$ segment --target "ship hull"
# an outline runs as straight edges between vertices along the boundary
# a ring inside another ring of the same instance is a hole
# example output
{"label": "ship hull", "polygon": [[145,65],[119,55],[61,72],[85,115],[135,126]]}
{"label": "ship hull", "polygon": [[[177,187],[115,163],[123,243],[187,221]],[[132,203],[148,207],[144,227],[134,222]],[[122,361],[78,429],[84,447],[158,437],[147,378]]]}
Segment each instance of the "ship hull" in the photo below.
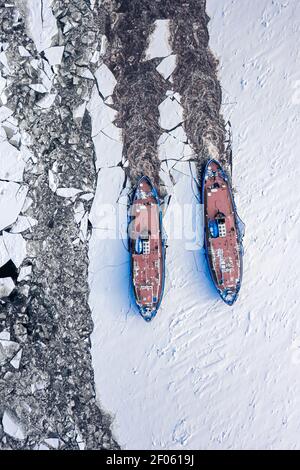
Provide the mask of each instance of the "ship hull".
{"label": "ship hull", "polygon": [[139,181],[130,201],[129,213],[128,236],[130,260],[132,289],[137,306],[142,317],[147,321],[152,320],[156,315],[161,303],[164,289],[165,273],[165,241],[163,233],[162,218],[162,212],[158,195],[156,190],[149,179],[144,176]]}
{"label": "ship hull", "polygon": [[229,305],[233,305],[237,299],[241,287],[243,268],[243,248],[242,244],[243,230],[243,225],[238,216],[231,188],[230,180],[218,162],[214,160],[210,160],[207,164],[204,171],[202,185],[202,202],[204,206],[204,230],[205,252],[212,280],[219,294],[224,302]]}

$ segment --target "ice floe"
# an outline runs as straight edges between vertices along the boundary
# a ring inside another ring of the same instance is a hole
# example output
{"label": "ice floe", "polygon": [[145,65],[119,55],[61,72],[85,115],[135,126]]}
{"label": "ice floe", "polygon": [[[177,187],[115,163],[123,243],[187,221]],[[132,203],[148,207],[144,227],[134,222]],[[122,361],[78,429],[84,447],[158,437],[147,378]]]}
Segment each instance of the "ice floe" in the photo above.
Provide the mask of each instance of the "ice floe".
{"label": "ice floe", "polygon": [[73,110],[73,119],[77,119],[82,120],[85,113],[86,108],[87,104],[88,103],[84,102],[83,103]]}
{"label": "ice floe", "polygon": [[160,118],[159,123],[162,128],[168,130],[172,129],[180,123],[183,122],[183,109],[179,101],[179,97],[178,93],[174,93],[170,92],[167,97],[159,106]]}
{"label": "ice floe", "polygon": [[73,188],[69,188],[59,187],[56,192],[58,196],[66,198],[72,198],[76,196],[83,191],[81,189]]}
{"label": "ice floe", "polygon": [[32,270],[32,266],[25,266],[21,267],[18,278],[17,279],[18,282],[24,281],[29,279],[31,275]]}
{"label": "ice floe", "polygon": [[21,359],[22,355],[22,350],[21,348],[18,352],[13,358],[10,362],[10,363],[14,368],[15,369],[19,369]]}
{"label": "ice floe", "polygon": [[29,51],[23,46],[21,45],[22,46],[18,46],[19,53],[21,57],[30,57],[31,55]]}
{"label": "ice floe", "polygon": [[[11,234],[16,234],[24,232],[28,230],[30,230],[38,223],[37,219],[35,219],[29,216],[19,215],[15,223],[11,226],[10,231]],[[21,211],[24,212],[24,206]]]}
{"label": "ice floe", "polygon": [[52,46],[52,42],[53,38],[57,35],[58,31],[55,17],[54,17],[51,6],[54,0],[27,0],[26,4],[27,10],[26,20],[26,24],[29,36],[31,37],[35,44],[36,48],[39,53]]}
{"label": "ice floe", "polygon": [[17,150],[14,146],[9,143],[4,141],[1,145],[1,151],[0,174],[0,179],[5,180],[18,182],[22,181],[23,177],[24,167],[25,169],[25,163],[21,155],[21,152]]}
{"label": "ice floe", "polygon": [[44,53],[46,58],[50,65],[60,65],[61,63],[64,50],[64,46],[55,46],[45,49]]}
{"label": "ice floe", "polygon": [[54,103],[57,94],[53,93],[48,93],[48,94],[39,100],[36,104],[41,108],[45,109],[49,109]]}
{"label": "ice floe", "polygon": [[50,168],[48,171],[48,180],[50,189],[54,192],[56,192],[59,183],[57,175],[56,175],[54,170],[53,172]]}
{"label": "ice floe", "polygon": [[156,69],[165,79],[169,79],[176,67],[176,55],[172,54],[171,55],[162,60],[160,64],[158,65]]}
{"label": "ice floe", "polygon": [[0,181],[0,230],[2,230],[9,226],[15,222],[22,208],[27,195],[28,189],[25,185],[20,185],[14,182],[10,182]]}
{"label": "ice floe", "polygon": [[85,211],[84,204],[80,201],[78,201],[74,206],[74,216],[76,223],[80,223],[85,213]]}
{"label": "ice floe", "polygon": [[10,335],[9,331],[4,330],[0,332],[0,340],[4,340],[9,341],[10,339]]}
{"label": "ice floe", "polygon": [[155,20],[155,27],[153,32],[151,36],[148,48],[146,52],[146,59],[150,60],[154,58],[166,57],[172,54],[172,50],[170,44],[170,20],[166,19],[167,20]]}
{"label": "ice floe", "polygon": [[0,339],[0,366],[5,364],[6,363],[11,361],[15,356],[20,349],[20,347],[19,343],[5,339]]}
{"label": "ice floe", "polygon": [[26,433],[23,427],[17,418],[15,417],[9,412],[5,410],[3,416],[2,421],[2,425],[5,433],[17,440],[24,440],[26,437]]}
{"label": "ice floe", "polygon": [[57,449],[59,448],[59,444],[60,442],[58,438],[48,438],[44,440],[45,444],[49,446],[50,448]]}
{"label": "ice floe", "polygon": [[39,93],[47,93],[48,90],[47,89],[43,84],[30,84],[29,87],[35,91]]}
{"label": "ice floe", "polygon": [[7,107],[5,106],[0,106],[0,122],[2,122],[9,118],[13,113],[13,111]]}
{"label": "ice floe", "polygon": [[10,258],[9,254],[7,250],[7,248],[4,242],[3,236],[0,236],[0,267],[7,263],[8,262]]}
{"label": "ice floe", "polygon": [[117,165],[122,160],[122,150],[123,146],[122,141],[121,130],[114,125],[113,123],[118,113],[112,108],[103,102],[103,100],[99,94],[96,86],[94,86],[92,96],[87,108],[91,116],[92,124],[92,132],[93,140],[96,150],[96,169]]}
{"label": "ice floe", "polygon": [[26,243],[24,239],[21,234],[14,234],[3,231],[3,240],[7,250],[10,256],[10,258],[14,263],[17,268],[19,268],[23,261],[26,256]]}
{"label": "ice floe", "polygon": [[104,98],[104,99],[112,94],[115,86],[117,82],[114,76],[108,67],[104,64],[102,64],[98,69],[95,74],[95,77],[97,81],[99,91]]}

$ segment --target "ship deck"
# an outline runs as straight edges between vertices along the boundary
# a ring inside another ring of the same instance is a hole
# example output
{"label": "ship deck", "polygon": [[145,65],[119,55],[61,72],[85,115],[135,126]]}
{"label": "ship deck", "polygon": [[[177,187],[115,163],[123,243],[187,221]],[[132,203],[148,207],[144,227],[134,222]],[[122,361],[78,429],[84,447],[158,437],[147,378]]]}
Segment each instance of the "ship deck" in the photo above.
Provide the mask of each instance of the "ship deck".
{"label": "ship deck", "polygon": [[[234,208],[228,183],[223,177],[222,171],[219,165],[215,162],[211,162],[208,168],[209,174],[205,181],[204,193],[206,233],[206,239],[208,251],[208,256],[215,283],[217,288],[222,291],[228,290],[233,292],[237,289],[240,282],[241,273],[240,266],[241,266],[238,233],[238,229],[234,212]],[[210,235],[209,221],[215,220],[218,214],[223,214],[225,222],[222,227],[218,237],[214,238]]]}
{"label": "ship deck", "polygon": [[[132,220],[130,240],[132,257],[132,267],[133,285],[137,303],[140,307],[147,308],[154,308],[159,303],[162,293],[163,271],[163,264],[162,239],[160,223],[160,209],[157,201],[152,191],[152,187],[146,179],[142,179],[136,192],[136,196],[133,202],[131,210]],[[137,253],[137,243],[140,251]]]}

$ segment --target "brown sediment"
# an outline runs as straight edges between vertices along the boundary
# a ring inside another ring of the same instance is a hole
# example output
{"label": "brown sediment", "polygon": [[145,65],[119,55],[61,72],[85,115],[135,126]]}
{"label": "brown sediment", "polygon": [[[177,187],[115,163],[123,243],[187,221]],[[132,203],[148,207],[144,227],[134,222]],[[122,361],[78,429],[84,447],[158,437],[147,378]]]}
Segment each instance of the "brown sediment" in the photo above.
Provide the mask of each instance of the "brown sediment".
{"label": "brown sediment", "polygon": [[224,120],[220,112],[222,101],[222,92],[217,73],[218,62],[209,47],[209,37],[208,26],[209,18],[206,13],[206,0],[191,0],[184,3],[181,9],[176,10],[172,25],[172,45],[174,53],[177,54],[177,66],[173,74],[174,82],[174,89],[181,94],[181,103],[184,109],[184,127],[190,143],[196,154],[200,183],[204,162],[211,158],[217,158],[228,171],[231,165],[230,148],[225,144],[227,136]]}
{"label": "brown sediment", "polygon": [[[217,75],[218,62],[209,48],[208,17],[206,13],[206,0],[166,0],[162,2],[150,2],[146,0],[104,0],[103,5],[109,13],[110,22],[107,27],[107,34],[109,42],[105,60],[117,79],[117,83],[114,94],[114,106],[118,111],[117,125],[123,129],[124,159],[128,161],[126,172],[134,186],[141,175],[149,176],[163,196],[164,191],[159,176],[161,163],[158,156],[157,142],[164,130],[160,128],[158,107],[165,98],[166,90],[171,89],[181,94],[181,104],[184,109],[184,128],[191,145],[196,154],[200,180],[203,163],[208,159],[213,157],[218,159],[226,169],[230,169],[230,150],[226,146],[226,132],[224,120],[220,112],[222,94]],[[150,34],[157,19],[171,19],[171,42],[173,53],[177,55],[177,66],[172,76],[173,83],[163,78],[156,69],[162,59],[153,59],[146,62],[144,56],[147,48]]]}
{"label": "brown sediment", "polygon": [[144,175],[148,176],[159,189],[160,180],[159,176],[160,168],[160,163],[157,152],[157,142],[162,131],[159,125],[159,105],[164,99],[168,85],[156,69],[159,61],[145,61],[144,56],[147,48],[149,35],[153,29],[153,22],[158,14],[149,7],[149,2],[133,0],[129,2],[105,1],[104,5],[110,12],[110,16],[113,20],[108,32],[109,44],[104,60],[117,79],[117,84],[113,94],[114,107],[118,112],[116,125],[122,128],[124,149],[124,160],[129,161],[125,171],[131,180],[132,186],[136,184],[139,178]]}

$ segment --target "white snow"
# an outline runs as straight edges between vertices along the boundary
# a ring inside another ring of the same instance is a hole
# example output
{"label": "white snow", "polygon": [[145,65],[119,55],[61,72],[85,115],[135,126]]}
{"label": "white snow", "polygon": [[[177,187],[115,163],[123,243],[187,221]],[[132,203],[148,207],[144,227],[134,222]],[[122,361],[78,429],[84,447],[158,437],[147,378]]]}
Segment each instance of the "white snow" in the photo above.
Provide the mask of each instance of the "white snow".
{"label": "white snow", "polygon": [[22,440],[26,439],[26,434],[22,426],[15,417],[13,417],[11,413],[10,413],[5,410],[3,416],[2,423],[5,434],[6,433],[15,439]]}
{"label": "white snow", "polygon": [[[221,60],[220,76],[223,89],[223,112],[226,119],[230,118],[233,130],[233,183],[237,190],[236,201],[240,215],[246,224],[244,279],[239,301],[231,308],[221,302],[212,285],[200,242],[191,229],[201,211],[196,208],[194,215],[190,209],[195,203],[188,164],[181,162],[175,167],[176,180],[170,205],[164,219],[167,231],[172,233],[172,216],[176,234],[168,239],[166,286],[162,304],[157,316],[149,325],[137,315],[130,293],[128,255],[122,239],[114,239],[119,230],[114,215],[121,208],[120,221],[126,221],[126,197],[117,202],[123,182],[121,168],[101,169],[91,216],[95,227],[90,244],[90,299],[95,327],[92,337],[92,347],[97,393],[103,407],[114,415],[113,431],[121,446],[130,449],[297,449],[300,417],[299,398],[300,392],[299,250],[298,226],[300,201],[299,184],[299,92],[300,40],[298,24],[300,5],[297,1],[284,2],[265,0],[254,0],[248,3],[235,0],[208,0],[208,13],[213,17],[210,26],[210,46]],[[176,124],[179,117],[169,102],[160,108],[162,126],[167,129],[173,127],[163,123],[169,113]],[[174,147],[166,143],[165,155],[174,154]],[[200,220],[195,226],[198,234],[202,233]],[[186,236],[178,235],[178,227],[183,227]],[[185,203],[189,211],[180,211]],[[100,158],[103,149],[96,147]]]}
{"label": "white snow", "polygon": [[91,63],[95,64],[99,62],[98,61],[100,60],[100,52],[101,51],[95,50],[92,57],[91,62]]}
{"label": "white snow", "polygon": [[2,104],[6,104],[4,103],[3,102],[4,92],[6,85],[6,79],[3,77],[2,76],[0,71],[0,98],[2,102]]}
{"label": "white snow", "polygon": [[169,40],[170,36],[170,20],[155,20],[155,27],[153,32],[151,36],[150,35],[150,40],[148,48],[146,52],[146,60],[150,60],[154,58],[166,57],[173,53],[172,52]]}
{"label": "white snow", "polygon": [[77,71],[77,75],[81,77],[86,78],[92,80],[94,80],[94,76],[88,67],[79,67]]}
{"label": "white snow", "polygon": [[0,53],[0,61],[4,67],[6,73],[9,73],[10,72],[10,68],[9,68],[7,56],[5,52],[3,51],[1,52]]}
{"label": "white snow", "polygon": [[190,158],[195,154],[187,143],[187,137],[181,125],[171,132],[162,134],[158,142],[158,153],[161,160],[163,161],[168,159],[171,165],[175,165],[177,159],[185,160]]}

